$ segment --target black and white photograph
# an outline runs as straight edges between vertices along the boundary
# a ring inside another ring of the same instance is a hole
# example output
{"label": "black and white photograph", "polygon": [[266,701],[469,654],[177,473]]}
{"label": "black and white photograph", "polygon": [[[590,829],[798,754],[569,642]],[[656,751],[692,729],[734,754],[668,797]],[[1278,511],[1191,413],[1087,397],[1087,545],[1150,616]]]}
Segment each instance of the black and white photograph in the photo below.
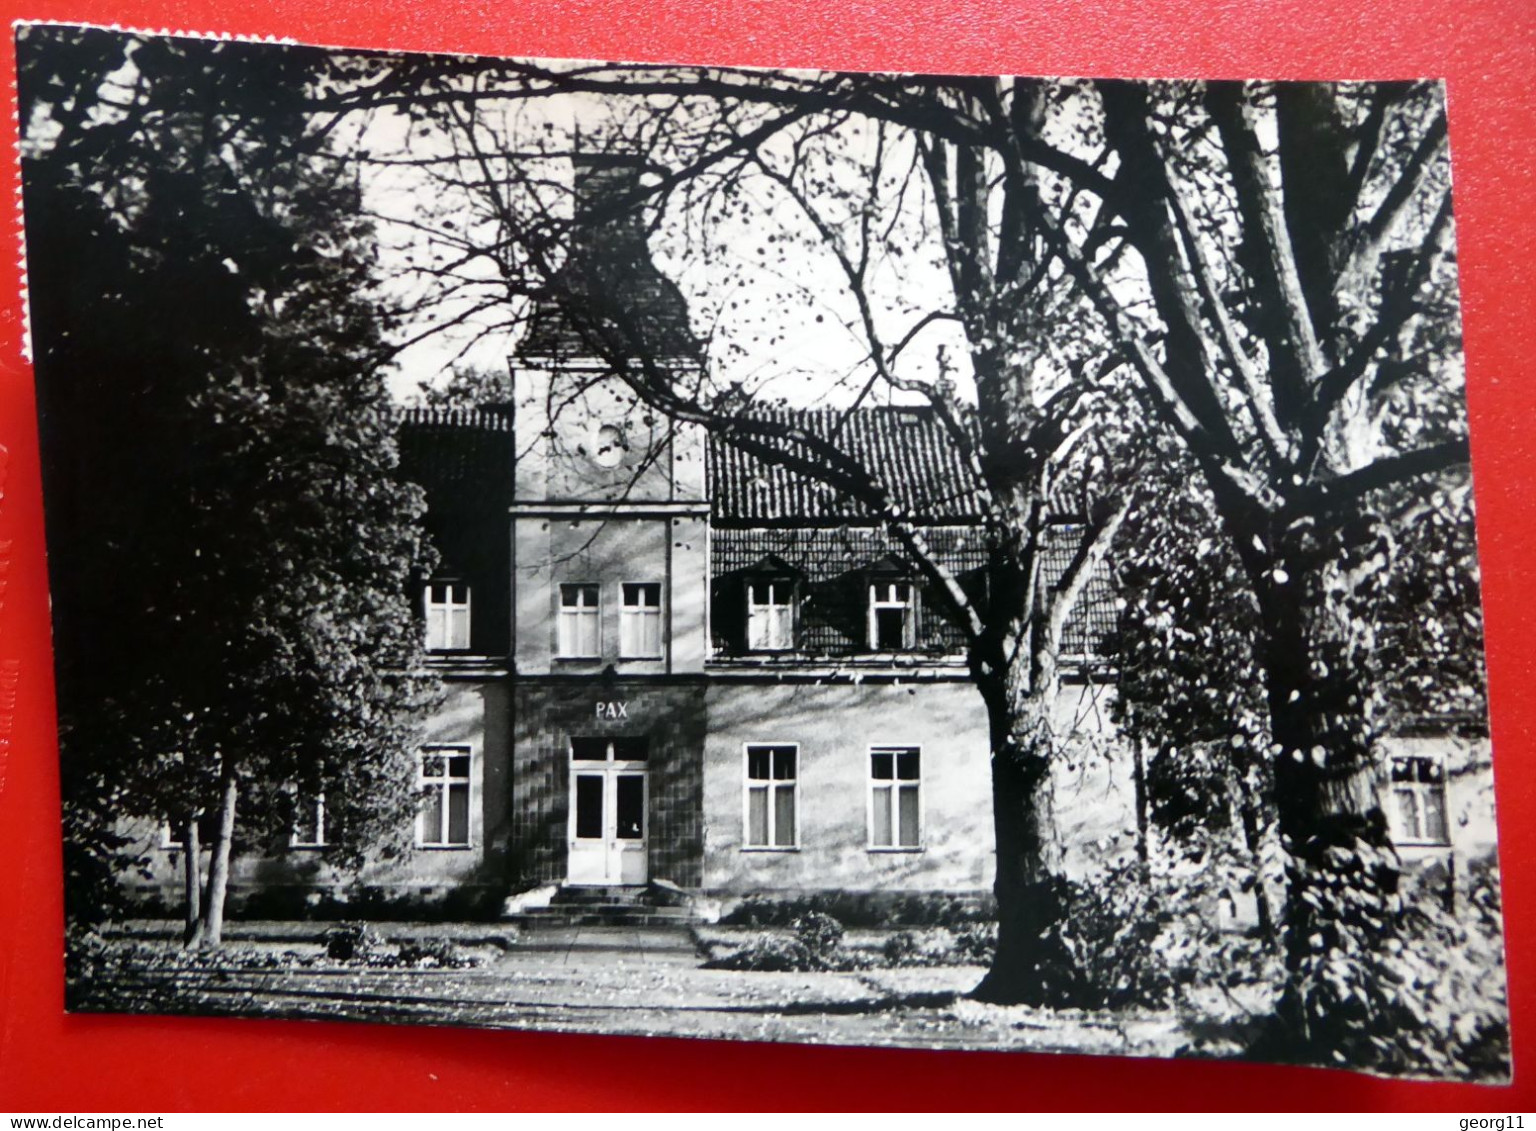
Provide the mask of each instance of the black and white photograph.
{"label": "black and white photograph", "polygon": [[47,24],[16,28],[28,330],[36,376],[58,708],[69,1010],[335,1020],[817,1044],[1258,1060],[1443,1080],[1507,1082],[1511,1054],[1444,85],[1430,80],[1315,82],[883,74],[386,53]]}

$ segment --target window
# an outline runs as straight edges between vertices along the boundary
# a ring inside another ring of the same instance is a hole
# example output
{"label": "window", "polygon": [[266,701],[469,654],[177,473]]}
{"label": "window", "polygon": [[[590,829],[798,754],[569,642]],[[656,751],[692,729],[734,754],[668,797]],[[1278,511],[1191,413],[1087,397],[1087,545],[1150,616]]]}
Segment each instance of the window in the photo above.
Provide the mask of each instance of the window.
{"label": "window", "polygon": [[747,646],[751,651],[779,651],[792,649],[794,645],[794,624],[793,581],[786,579],[764,579],[749,581],[747,588]]}
{"label": "window", "polygon": [[467,847],[470,843],[470,773],[471,753],[468,747],[431,747],[421,751],[418,783],[423,793],[421,809],[418,816],[418,845],[422,847]]}
{"label": "window", "polygon": [[621,587],[620,638],[620,654],[622,658],[660,658],[662,652],[661,587],[659,583],[623,583]]}
{"label": "window", "polygon": [[560,602],[557,633],[557,655],[569,658],[598,658],[600,654],[600,587],[595,584],[566,584],[560,586]]}
{"label": "window", "polygon": [[914,647],[915,629],[913,586],[907,581],[880,580],[870,584],[869,617],[869,647],[876,651],[898,651]]}
{"label": "window", "polygon": [[462,651],[470,648],[470,620],[469,589],[466,583],[451,581],[432,581],[426,587],[426,648],[430,651]]}
{"label": "window", "polygon": [[593,433],[591,459],[599,467],[609,469],[617,467],[626,458],[628,446],[624,431],[617,425],[610,423],[602,425]]}
{"label": "window", "polygon": [[1422,756],[1396,756],[1392,760],[1393,815],[1395,819],[1394,836],[1400,844],[1449,844],[1443,763],[1438,758]]}
{"label": "window", "polygon": [[[199,849],[206,851],[217,834],[219,822],[217,813],[205,811],[198,815],[197,821]],[[168,818],[161,823],[161,847],[168,850],[180,850],[184,848],[182,823]]]}
{"label": "window", "polygon": [[870,753],[870,846],[874,849],[915,849],[921,847],[920,778],[920,749],[913,747],[872,747]]}
{"label": "window", "polygon": [[649,736],[572,736],[570,740],[572,758],[577,761],[605,761],[642,762],[648,759]]}
{"label": "window", "polygon": [[747,745],[746,750],[746,826],[745,847],[761,849],[791,849],[797,846],[797,745]]}
{"label": "window", "polygon": [[296,848],[322,848],[326,846],[325,802],[323,793],[309,799],[300,794],[295,798],[293,826],[290,833],[290,846]]}

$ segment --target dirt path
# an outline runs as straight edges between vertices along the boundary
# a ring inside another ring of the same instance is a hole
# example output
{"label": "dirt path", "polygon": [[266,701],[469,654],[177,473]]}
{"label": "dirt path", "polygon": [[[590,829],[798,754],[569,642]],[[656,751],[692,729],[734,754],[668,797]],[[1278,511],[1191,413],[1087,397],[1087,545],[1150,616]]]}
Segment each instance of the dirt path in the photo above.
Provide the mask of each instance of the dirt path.
{"label": "dirt path", "polygon": [[540,929],[506,947],[471,944],[482,965],[467,969],[395,969],[322,963],[306,967],[252,968],[252,955],[305,949],[272,934],[222,961],[216,958],[180,963],[169,942],[150,944],[151,957],[128,963],[78,996],[76,1005],[87,1010],[311,1018],[587,1032],[825,1043],[1173,1055],[1187,1039],[1172,1014],[1104,1015],[979,1005],[962,997],[981,978],[981,968],[964,966],[830,973],[748,973],[702,969],[690,936],[679,928],[584,928]]}

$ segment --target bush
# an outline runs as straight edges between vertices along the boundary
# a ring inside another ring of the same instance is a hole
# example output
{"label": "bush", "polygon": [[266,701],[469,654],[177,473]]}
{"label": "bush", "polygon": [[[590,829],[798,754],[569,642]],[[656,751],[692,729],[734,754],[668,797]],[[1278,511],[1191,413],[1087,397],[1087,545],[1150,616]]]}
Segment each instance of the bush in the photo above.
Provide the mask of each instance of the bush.
{"label": "bush", "polygon": [[916,960],[919,950],[918,936],[912,931],[901,931],[887,938],[882,947],[882,955],[889,965],[896,966],[923,965]]}
{"label": "bush", "polygon": [[761,934],[733,953],[705,962],[704,967],[710,969],[773,972],[798,972],[857,969],[865,965],[860,959],[846,952],[842,946],[844,931],[842,924],[830,916],[812,911],[801,915],[793,924],[793,936]]}
{"label": "bush", "polygon": [[962,963],[990,966],[995,958],[998,930],[996,922],[974,922],[961,927],[954,935],[955,952]]}
{"label": "bush", "polygon": [[1454,913],[1432,892],[1418,891],[1406,899],[1396,934],[1385,939],[1356,937],[1319,958],[1310,972],[1311,1012],[1338,1024],[1332,1037],[1334,1061],[1390,1074],[1470,1078],[1493,1082],[1509,1077],[1509,1038],[1497,864],[1490,858],[1470,866],[1466,898]]}
{"label": "bush", "polygon": [[417,967],[460,968],[475,965],[475,960],[463,956],[455,942],[448,938],[409,941],[401,945],[397,957],[401,965]]}
{"label": "bush", "polygon": [[[978,960],[970,946],[962,946],[959,939],[962,933],[973,936],[984,929],[978,924],[970,924],[958,933],[941,927],[920,931],[902,931],[887,937],[882,948],[883,958],[888,965],[895,967],[922,967],[975,964]],[[995,928],[991,934],[995,940]]]}
{"label": "bush", "polygon": [[737,971],[774,972],[799,972],[826,969],[825,963],[813,957],[799,940],[775,935],[760,934],[751,939],[747,944],[735,952],[706,962],[703,968]]}
{"label": "bush", "polygon": [[1164,1007],[1170,1004],[1176,979],[1157,941],[1171,920],[1168,903],[1149,885],[1145,876],[1118,874],[1141,869],[1115,870],[1095,884],[1064,883],[1067,914],[1052,930],[1074,967],[1062,981],[1066,984],[1076,983],[1071,999],[1083,1008]]}
{"label": "bush", "polygon": [[346,962],[365,961],[380,954],[384,947],[384,941],[372,928],[363,923],[347,922],[327,929],[318,940],[324,945],[326,956],[333,960]]}
{"label": "bush", "polygon": [[791,897],[746,896],[721,919],[722,925],[762,927],[791,925],[804,915],[814,912],[831,916],[847,927],[916,927],[939,926],[953,928],[969,923],[995,918],[995,900],[989,895],[956,895],[937,893],[916,893],[900,896],[862,892],[831,891]]}
{"label": "bush", "polygon": [[811,955],[818,959],[825,960],[831,958],[841,945],[845,933],[842,924],[830,916],[819,912],[811,911],[796,919],[792,925],[797,941]]}

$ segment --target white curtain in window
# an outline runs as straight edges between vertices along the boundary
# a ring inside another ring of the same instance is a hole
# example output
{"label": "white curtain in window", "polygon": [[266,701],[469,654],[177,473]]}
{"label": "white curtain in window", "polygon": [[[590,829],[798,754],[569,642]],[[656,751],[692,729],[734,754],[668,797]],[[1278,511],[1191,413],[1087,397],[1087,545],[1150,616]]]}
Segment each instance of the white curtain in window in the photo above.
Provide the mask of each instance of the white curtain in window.
{"label": "white curtain in window", "polygon": [[559,655],[569,657],[597,657],[600,653],[599,639],[600,621],[599,590],[597,585],[562,585],[557,630],[557,650]]}
{"label": "white curtain in window", "polygon": [[793,648],[793,607],[790,583],[783,581],[759,581],[749,585],[748,616],[748,648],[754,651],[785,650]]}
{"label": "white curtain in window", "polygon": [[662,655],[662,631],[659,583],[624,583],[620,622],[620,655],[629,658],[656,658]]}

